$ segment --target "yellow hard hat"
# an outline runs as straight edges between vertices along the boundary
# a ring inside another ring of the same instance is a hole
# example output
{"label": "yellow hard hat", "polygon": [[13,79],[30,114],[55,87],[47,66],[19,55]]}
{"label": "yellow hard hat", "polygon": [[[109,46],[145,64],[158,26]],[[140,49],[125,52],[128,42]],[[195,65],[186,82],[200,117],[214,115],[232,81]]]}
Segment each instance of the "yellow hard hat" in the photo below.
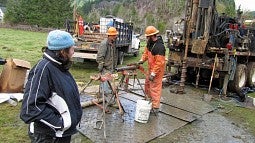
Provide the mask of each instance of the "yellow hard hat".
{"label": "yellow hard hat", "polygon": [[117,28],[111,27],[110,27],[107,32],[106,34],[109,36],[114,36],[118,34],[118,33],[116,29]]}
{"label": "yellow hard hat", "polygon": [[148,37],[146,36],[151,36],[159,33],[159,29],[158,31],[154,26],[148,26],[145,31],[145,36]]}

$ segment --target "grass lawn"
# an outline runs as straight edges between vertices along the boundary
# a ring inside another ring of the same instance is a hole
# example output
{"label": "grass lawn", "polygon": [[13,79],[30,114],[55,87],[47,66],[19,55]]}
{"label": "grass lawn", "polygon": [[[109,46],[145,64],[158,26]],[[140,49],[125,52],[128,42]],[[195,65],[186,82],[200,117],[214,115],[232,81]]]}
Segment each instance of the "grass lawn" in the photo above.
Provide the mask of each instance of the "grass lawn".
{"label": "grass lawn", "polygon": [[46,45],[46,43],[47,33],[43,33],[31,32],[23,31],[8,29],[4,29],[0,28],[0,49],[1,47],[0,57],[5,58],[11,58],[22,59],[28,61],[33,65],[39,60],[42,56],[41,48]]}
{"label": "grass lawn", "polygon": [[4,104],[0,104],[0,131],[1,135],[0,138],[0,142],[7,143],[18,143],[18,142],[22,143],[26,143],[30,142],[30,140],[27,135],[27,128],[28,126],[19,118],[19,114],[21,103],[18,104],[18,106],[12,106],[8,103],[2,103]]}
{"label": "grass lawn", "polygon": [[255,93],[253,93],[255,92],[251,93],[246,94],[251,97],[255,98]]}

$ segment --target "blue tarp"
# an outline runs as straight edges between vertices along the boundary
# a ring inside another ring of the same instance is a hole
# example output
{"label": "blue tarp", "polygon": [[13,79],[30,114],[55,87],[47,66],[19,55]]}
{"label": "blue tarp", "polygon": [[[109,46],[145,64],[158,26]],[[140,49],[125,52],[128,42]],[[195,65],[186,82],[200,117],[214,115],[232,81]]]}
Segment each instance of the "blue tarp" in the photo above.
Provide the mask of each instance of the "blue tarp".
{"label": "blue tarp", "polygon": [[113,26],[113,21],[111,21],[105,26]]}

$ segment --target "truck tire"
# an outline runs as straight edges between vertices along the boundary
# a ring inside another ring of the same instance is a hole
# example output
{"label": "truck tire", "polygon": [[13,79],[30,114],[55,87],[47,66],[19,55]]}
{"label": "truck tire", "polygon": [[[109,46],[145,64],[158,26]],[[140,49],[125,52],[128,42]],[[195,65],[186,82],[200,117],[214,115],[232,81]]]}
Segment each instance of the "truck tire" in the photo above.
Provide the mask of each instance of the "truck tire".
{"label": "truck tire", "polygon": [[247,69],[248,73],[248,75],[247,73],[248,77],[247,82],[248,86],[253,87],[255,87],[255,62],[250,62],[248,65]]}
{"label": "truck tire", "polygon": [[247,77],[247,69],[246,65],[242,64],[238,64],[236,68],[235,75],[233,81],[230,81],[229,83],[229,87],[231,91],[239,92],[241,88],[245,86],[246,85]]}
{"label": "truck tire", "polygon": [[124,60],[124,52],[122,51],[118,51],[118,60],[117,64],[120,65],[122,65]]}
{"label": "truck tire", "polygon": [[139,50],[134,53],[134,57],[137,57],[139,54]]}
{"label": "truck tire", "polygon": [[140,47],[140,42],[138,48],[139,49],[135,52],[134,53],[134,57],[137,57],[139,55]]}

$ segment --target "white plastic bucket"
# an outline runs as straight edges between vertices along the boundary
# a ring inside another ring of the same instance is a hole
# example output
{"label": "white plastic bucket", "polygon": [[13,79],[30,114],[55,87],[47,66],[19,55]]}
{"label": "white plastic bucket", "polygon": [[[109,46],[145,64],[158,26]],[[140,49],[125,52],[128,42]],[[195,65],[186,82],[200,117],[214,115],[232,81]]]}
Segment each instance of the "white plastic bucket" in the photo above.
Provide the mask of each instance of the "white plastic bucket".
{"label": "white plastic bucket", "polygon": [[147,123],[148,119],[149,119],[150,111],[152,107],[152,103],[148,102],[150,101],[142,100],[137,100],[136,107],[135,117],[135,121],[142,123]]}

